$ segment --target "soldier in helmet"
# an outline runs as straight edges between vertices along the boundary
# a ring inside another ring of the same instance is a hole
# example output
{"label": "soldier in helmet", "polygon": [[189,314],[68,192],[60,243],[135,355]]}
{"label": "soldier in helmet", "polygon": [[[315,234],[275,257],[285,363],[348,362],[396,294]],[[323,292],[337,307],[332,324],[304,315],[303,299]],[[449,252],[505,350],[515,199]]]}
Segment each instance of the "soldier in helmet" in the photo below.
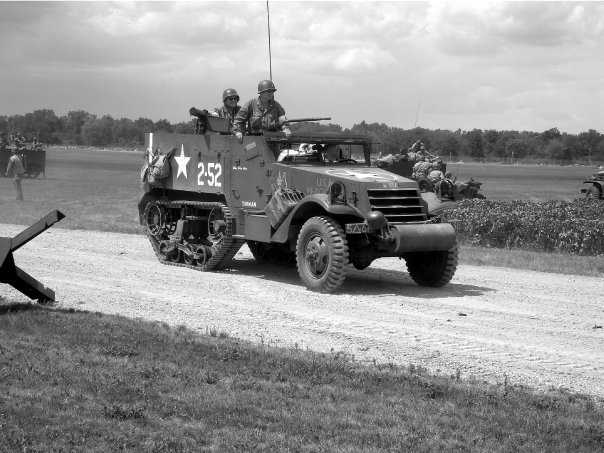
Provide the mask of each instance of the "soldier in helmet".
{"label": "soldier in helmet", "polygon": [[426,146],[422,143],[421,143],[418,151],[417,152],[418,157],[421,159],[429,161],[435,159],[439,156],[434,155],[427,151]]}
{"label": "soldier in helmet", "polygon": [[291,135],[291,129],[283,108],[274,98],[275,86],[271,80],[264,80],[258,83],[258,98],[252,99],[242,106],[234,121],[234,134],[242,143],[244,133],[258,133],[264,130],[271,131],[277,131],[282,130],[288,139]]}
{"label": "soldier in helmet", "polygon": [[224,89],[223,96],[223,106],[218,107],[213,110],[213,112],[210,112],[211,115],[229,119],[232,127],[234,122],[235,117],[241,108],[238,104],[240,98],[236,90],[232,88]]}
{"label": "soldier in helmet", "polygon": [[22,132],[17,132],[17,133],[14,138],[14,145],[18,148],[16,149],[21,150],[25,149],[26,142],[25,137],[20,133]]}

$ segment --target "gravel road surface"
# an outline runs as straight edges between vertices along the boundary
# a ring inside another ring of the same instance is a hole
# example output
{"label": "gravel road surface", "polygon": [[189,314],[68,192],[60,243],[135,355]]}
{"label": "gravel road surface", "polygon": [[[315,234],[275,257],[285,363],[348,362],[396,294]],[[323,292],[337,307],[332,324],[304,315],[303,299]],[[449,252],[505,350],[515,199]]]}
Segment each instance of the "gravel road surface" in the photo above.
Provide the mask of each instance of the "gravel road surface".
{"label": "gravel road surface", "polygon": [[[444,288],[430,289],[416,286],[406,272],[404,261],[381,258],[364,271],[351,270],[342,288],[335,294],[326,295],[309,292],[301,284],[296,269],[257,263],[245,245],[238,254],[230,270],[205,273],[159,264],[145,236],[51,228],[14,253],[16,264],[56,292],[56,307],[95,311],[182,325],[205,332],[209,327],[228,332],[232,337],[284,347],[295,346],[326,352],[333,350],[351,354],[359,361],[421,365],[433,372],[462,375],[495,383],[508,379],[508,383],[546,389],[558,386],[604,399],[604,278],[571,276],[492,267],[460,266],[451,283]],[[0,284],[0,303],[27,302],[27,298],[7,285]],[[26,227],[0,224],[0,236],[13,236]]]}

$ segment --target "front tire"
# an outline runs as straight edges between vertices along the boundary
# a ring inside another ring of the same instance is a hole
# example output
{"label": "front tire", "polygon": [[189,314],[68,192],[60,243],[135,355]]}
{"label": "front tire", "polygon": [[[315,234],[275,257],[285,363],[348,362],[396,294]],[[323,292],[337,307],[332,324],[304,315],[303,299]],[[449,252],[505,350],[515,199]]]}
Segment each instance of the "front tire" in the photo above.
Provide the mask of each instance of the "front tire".
{"label": "front tire", "polygon": [[600,188],[594,185],[591,186],[586,189],[586,198],[591,199],[600,199],[602,196],[602,192]]}
{"label": "front tire", "polygon": [[433,187],[429,181],[427,179],[423,178],[418,181],[419,188],[421,192],[431,192],[433,188]]}
{"label": "front tire", "polygon": [[349,252],[347,240],[343,230],[339,223],[327,216],[316,216],[307,220],[301,229],[298,237],[296,249],[296,258],[298,270],[301,280],[308,289],[316,292],[329,293],[340,287],[344,282],[349,265]]}
{"label": "front tire", "polygon": [[408,271],[414,282],[420,286],[431,287],[441,287],[450,282],[454,275],[458,264],[458,248],[456,244],[453,248],[447,251],[435,251],[410,253],[405,256]]}

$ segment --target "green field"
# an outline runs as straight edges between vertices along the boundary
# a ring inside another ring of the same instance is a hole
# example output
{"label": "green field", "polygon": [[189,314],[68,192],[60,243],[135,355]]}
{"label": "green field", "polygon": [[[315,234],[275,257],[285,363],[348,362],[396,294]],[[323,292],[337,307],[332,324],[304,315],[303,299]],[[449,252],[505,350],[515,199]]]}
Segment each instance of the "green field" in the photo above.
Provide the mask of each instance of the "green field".
{"label": "green field", "polygon": [[[138,231],[136,224],[136,206],[140,192],[139,175],[144,152],[104,151],[89,149],[64,149],[57,148],[47,151],[46,178],[28,179],[23,182],[26,204],[17,208],[13,206],[13,189],[9,178],[0,178],[0,202],[15,218],[14,223],[29,223],[28,212],[39,209],[40,214],[51,208],[60,208],[68,217],[61,227],[108,230],[102,223],[115,223],[118,231],[134,233]],[[503,200],[513,199],[539,201],[554,199],[567,201],[582,197],[581,190],[583,178],[594,172],[596,168],[526,165],[503,165],[495,164],[449,163],[448,168],[460,181],[472,177],[483,183],[483,192],[487,198]],[[78,211],[88,220],[76,219]],[[1,216],[6,220],[7,213]]]}
{"label": "green field", "polygon": [[596,167],[572,166],[511,165],[462,163],[462,164],[450,163],[446,168],[454,174],[458,174],[457,179],[464,181],[471,177],[483,183],[482,191],[487,198],[499,200],[513,200],[534,201],[557,200],[569,201],[585,196],[581,193],[582,183],[585,177],[592,174],[596,171]]}
{"label": "green field", "polygon": [[46,178],[23,179],[24,203],[14,203],[14,189],[9,178],[0,178],[0,223],[13,223],[27,225],[54,209],[59,209],[67,217],[55,227],[135,233],[142,231],[138,223],[137,205],[140,194],[140,171],[143,159],[143,152],[102,151],[85,149],[71,150],[61,150],[55,149],[47,152],[46,171]]}

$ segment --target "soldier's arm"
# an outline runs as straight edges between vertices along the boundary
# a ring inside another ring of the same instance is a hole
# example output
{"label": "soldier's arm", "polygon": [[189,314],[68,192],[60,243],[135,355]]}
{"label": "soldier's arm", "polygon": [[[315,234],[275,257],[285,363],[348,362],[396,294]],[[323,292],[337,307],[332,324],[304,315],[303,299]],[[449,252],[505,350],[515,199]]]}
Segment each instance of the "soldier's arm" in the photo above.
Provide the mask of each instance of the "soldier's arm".
{"label": "soldier's arm", "polygon": [[246,123],[248,119],[248,114],[250,107],[250,103],[249,101],[243,104],[241,108],[235,117],[233,124],[233,132],[235,133],[239,132],[244,133]]}
{"label": "soldier's arm", "polygon": [[279,104],[277,104],[277,113],[278,121],[277,119],[278,124],[281,128],[282,131],[285,132],[287,139],[291,136],[292,132],[291,131],[290,124],[285,115],[285,111],[283,107]]}
{"label": "soldier's arm", "polygon": [[277,117],[277,121],[282,130],[290,128],[290,124],[286,117],[284,108],[279,104],[277,103],[276,109]]}

